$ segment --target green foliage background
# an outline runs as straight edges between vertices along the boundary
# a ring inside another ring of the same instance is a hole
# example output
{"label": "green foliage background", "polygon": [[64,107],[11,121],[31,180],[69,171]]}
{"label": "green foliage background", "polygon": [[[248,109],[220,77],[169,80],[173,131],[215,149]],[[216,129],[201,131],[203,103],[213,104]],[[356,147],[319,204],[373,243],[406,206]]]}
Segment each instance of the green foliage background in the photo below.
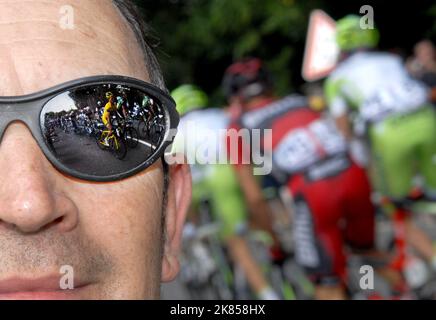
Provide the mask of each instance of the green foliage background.
{"label": "green foliage background", "polygon": [[336,19],[350,13],[359,14],[360,5],[369,4],[374,7],[375,20],[382,34],[382,48],[400,48],[404,54],[409,53],[414,43],[424,37],[433,37],[436,33],[436,4],[429,0],[404,6],[392,1],[370,1],[286,0],[136,0],[137,4],[143,9],[146,19],[160,40],[157,51],[159,59],[163,68],[168,87],[172,89],[181,83],[195,83],[211,95],[213,104],[220,105],[224,103],[220,88],[223,72],[232,60],[246,56],[257,56],[263,59],[274,75],[277,93],[281,95],[299,89],[303,81],[300,76],[309,14],[313,9],[320,8],[324,10]]}

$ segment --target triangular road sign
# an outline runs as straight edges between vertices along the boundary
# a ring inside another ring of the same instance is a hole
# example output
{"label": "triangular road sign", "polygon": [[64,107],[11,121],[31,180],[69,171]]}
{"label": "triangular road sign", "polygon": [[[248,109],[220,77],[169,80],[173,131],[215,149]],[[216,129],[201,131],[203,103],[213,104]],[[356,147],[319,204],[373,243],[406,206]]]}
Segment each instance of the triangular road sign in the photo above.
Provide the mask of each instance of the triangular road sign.
{"label": "triangular road sign", "polygon": [[337,63],[339,55],[339,49],[336,43],[335,37],[336,33],[336,24],[334,20],[322,10],[315,10],[311,12],[308,31],[306,39],[306,44],[302,72],[303,78],[307,81],[316,81],[328,75],[335,67]]}

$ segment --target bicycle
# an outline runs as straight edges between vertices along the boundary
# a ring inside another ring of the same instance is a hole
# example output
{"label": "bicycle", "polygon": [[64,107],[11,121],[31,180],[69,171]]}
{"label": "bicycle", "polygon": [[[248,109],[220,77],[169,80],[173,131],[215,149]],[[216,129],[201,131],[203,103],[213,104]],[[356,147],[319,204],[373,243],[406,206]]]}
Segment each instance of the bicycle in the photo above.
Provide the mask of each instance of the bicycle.
{"label": "bicycle", "polygon": [[216,222],[198,227],[188,224],[185,228],[181,259],[181,271],[180,276],[182,281],[186,287],[191,299],[206,299],[229,300],[234,298],[232,286],[233,280],[232,272],[226,255],[218,239],[219,226]]}
{"label": "bicycle", "polygon": [[141,137],[146,137],[148,134],[148,126],[150,115],[145,112],[146,111],[141,110],[137,115],[137,117],[139,120],[138,126],[137,130]]}
{"label": "bicycle", "polygon": [[123,137],[126,142],[128,147],[133,149],[137,147],[139,140],[138,132],[133,126],[133,122],[129,119],[125,119],[127,120],[121,121],[121,132],[122,130]]}
{"label": "bicycle", "polygon": [[[406,236],[406,223],[407,217],[414,213],[421,213],[413,217],[430,214],[435,215],[435,203],[427,200],[419,190],[415,190],[404,201],[398,201],[379,195],[373,198],[378,206],[391,213],[391,217],[383,217],[388,220],[384,223],[390,225],[391,240],[385,245],[387,250],[395,252],[388,262],[381,262],[376,259],[372,261],[380,265],[386,270],[390,270],[400,275],[400,279],[394,287],[387,280],[380,276],[376,282],[378,286],[377,293],[369,291],[366,295],[355,286],[354,291],[359,298],[378,299],[432,299],[436,298],[436,279],[424,262],[418,255],[413,252],[407,243]],[[386,236],[389,232],[385,229],[382,233]],[[433,220],[433,229],[436,229],[436,224]],[[378,221],[379,227],[384,221]],[[365,264],[365,262],[361,262],[360,265]],[[429,224],[428,219],[425,223]]]}
{"label": "bicycle", "polygon": [[[188,291],[193,299],[223,299],[246,300],[258,299],[251,289],[247,279],[241,267],[231,262],[223,245],[219,238],[220,224],[213,220],[210,215],[207,201],[203,201],[200,205],[199,216],[199,228],[190,224],[186,231],[183,246],[181,279],[186,286]],[[285,300],[310,299],[313,295],[313,289],[303,270],[290,259],[286,259],[281,265],[272,262],[269,251],[272,241],[269,235],[261,231],[249,231],[243,236],[252,252],[256,252],[255,258],[272,287]]]}
{"label": "bicycle", "polygon": [[96,142],[100,149],[105,150],[109,149],[117,159],[121,160],[124,159],[127,153],[127,147],[120,129],[117,125],[115,129],[113,128],[112,132],[108,129],[103,130],[99,136],[97,136]]}
{"label": "bicycle", "polygon": [[270,250],[273,243],[272,237],[264,231],[257,230],[257,231],[254,230],[247,233],[246,239],[252,252],[256,252],[255,256],[257,263],[259,263],[271,286],[284,300],[303,300],[312,299],[314,295],[314,289],[313,285],[309,280],[305,272],[294,260],[292,253],[288,253],[281,261],[273,261],[271,257]]}
{"label": "bicycle", "polygon": [[161,123],[163,118],[163,115],[155,116],[151,120],[146,118],[145,114],[143,114],[140,121],[138,125],[138,131],[140,136],[149,139],[151,143],[155,144],[159,143],[159,141],[161,134],[165,129],[164,125]]}

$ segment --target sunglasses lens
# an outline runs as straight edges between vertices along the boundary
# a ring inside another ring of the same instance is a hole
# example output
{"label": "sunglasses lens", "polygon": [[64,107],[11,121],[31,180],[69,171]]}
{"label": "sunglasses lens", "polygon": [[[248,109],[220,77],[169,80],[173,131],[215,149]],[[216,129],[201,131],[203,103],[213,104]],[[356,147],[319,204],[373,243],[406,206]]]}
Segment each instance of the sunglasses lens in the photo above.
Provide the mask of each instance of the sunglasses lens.
{"label": "sunglasses lens", "polygon": [[128,172],[140,166],[150,158],[163,142],[167,127],[164,109],[157,99],[144,91],[115,84],[84,86],[64,92],[56,96],[46,103],[41,114],[41,129],[46,144],[54,157],[67,168],[86,175],[91,175],[103,178]]}

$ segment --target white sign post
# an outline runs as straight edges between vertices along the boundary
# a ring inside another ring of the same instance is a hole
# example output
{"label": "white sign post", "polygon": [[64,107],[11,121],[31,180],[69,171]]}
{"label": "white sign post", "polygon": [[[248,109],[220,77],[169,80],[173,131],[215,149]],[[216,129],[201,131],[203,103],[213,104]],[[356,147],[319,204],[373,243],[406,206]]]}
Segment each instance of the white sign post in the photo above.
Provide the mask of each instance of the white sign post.
{"label": "white sign post", "polygon": [[306,44],[302,71],[302,75],[305,80],[309,82],[315,81],[326,77],[335,67],[337,63],[340,51],[336,43],[336,22],[322,10],[315,10],[311,13],[308,31],[306,39]]}

